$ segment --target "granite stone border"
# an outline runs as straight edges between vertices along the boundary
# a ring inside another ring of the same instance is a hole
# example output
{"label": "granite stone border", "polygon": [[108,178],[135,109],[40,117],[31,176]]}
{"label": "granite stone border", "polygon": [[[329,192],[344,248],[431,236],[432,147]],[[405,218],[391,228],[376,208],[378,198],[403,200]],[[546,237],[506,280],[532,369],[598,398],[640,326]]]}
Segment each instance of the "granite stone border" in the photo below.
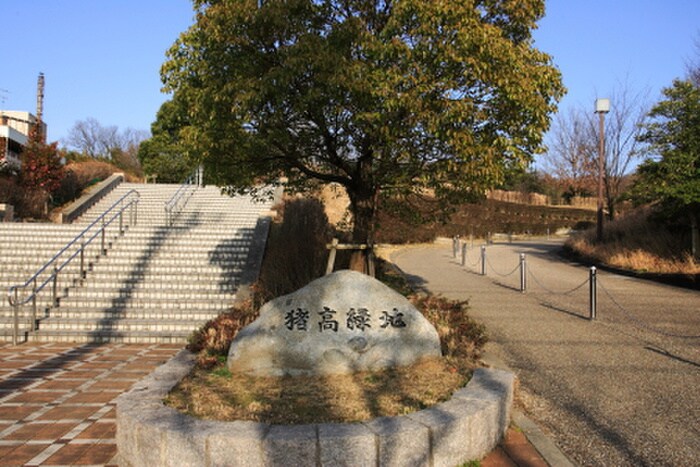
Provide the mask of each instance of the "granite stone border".
{"label": "granite stone border", "polygon": [[116,438],[120,462],[129,466],[179,466],[192,465],[225,466],[328,465],[339,466],[403,466],[407,465],[452,466],[482,458],[496,446],[507,430],[510,420],[515,378],[514,374],[508,371],[479,368],[465,387],[455,392],[450,400],[411,414],[393,417],[383,417],[362,423],[335,424],[277,425],[246,421],[222,422],[200,420],[183,414],[163,404],[163,398],[193,367],[196,357],[187,350],[182,350],[116,400],[117,431]]}

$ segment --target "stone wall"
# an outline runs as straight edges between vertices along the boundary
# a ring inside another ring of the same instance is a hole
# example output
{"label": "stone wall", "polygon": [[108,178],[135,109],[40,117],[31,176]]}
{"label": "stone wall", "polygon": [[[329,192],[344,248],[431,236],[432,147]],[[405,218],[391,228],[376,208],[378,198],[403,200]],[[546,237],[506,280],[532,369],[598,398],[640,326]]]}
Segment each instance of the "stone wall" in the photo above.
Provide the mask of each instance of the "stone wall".
{"label": "stone wall", "polygon": [[483,457],[495,447],[509,426],[515,376],[506,370],[478,369],[466,387],[455,392],[450,400],[425,410],[403,416],[378,418],[367,422],[348,424],[274,425],[245,421],[224,422],[206,421],[187,416],[163,405],[162,399],[194,366],[194,355],[184,350],[133,387],[131,391],[119,397],[117,404],[117,442],[121,465],[176,466],[197,465],[220,466],[330,465],[361,466],[452,466]]}

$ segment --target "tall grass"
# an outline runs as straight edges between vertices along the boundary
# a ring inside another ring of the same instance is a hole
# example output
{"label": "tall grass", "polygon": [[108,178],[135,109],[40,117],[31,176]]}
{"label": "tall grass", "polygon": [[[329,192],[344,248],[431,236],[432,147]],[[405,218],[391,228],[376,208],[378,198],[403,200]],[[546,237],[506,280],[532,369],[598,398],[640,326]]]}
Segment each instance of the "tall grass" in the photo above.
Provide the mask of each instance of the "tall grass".
{"label": "tall grass", "polygon": [[567,247],[579,255],[609,266],[640,272],[671,274],[700,274],[700,264],[693,259],[688,247],[688,236],[664,222],[655,218],[652,208],[644,207],[630,212],[616,221],[605,223],[603,242],[597,242],[595,228],[573,237],[567,243]]}

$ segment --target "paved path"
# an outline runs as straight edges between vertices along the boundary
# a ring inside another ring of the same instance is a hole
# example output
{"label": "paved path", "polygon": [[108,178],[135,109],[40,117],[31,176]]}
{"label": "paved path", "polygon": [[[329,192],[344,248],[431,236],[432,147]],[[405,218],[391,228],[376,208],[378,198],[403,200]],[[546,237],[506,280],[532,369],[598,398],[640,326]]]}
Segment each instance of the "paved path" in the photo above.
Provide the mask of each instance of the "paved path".
{"label": "paved path", "polygon": [[[520,380],[519,403],[528,415],[540,424],[571,459],[581,465],[676,465],[700,465],[700,293],[602,272],[598,272],[598,320],[588,321],[588,269],[562,260],[554,253],[559,247],[559,243],[542,241],[507,245],[492,245],[487,248],[487,277],[478,274],[478,248],[469,251],[465,267],[452,257],[451,244],[403,249],[393,254],[392,259],[418,287],[452,298],[469,299],[471,314],[487,326],[491,341],[486,347],[503,360],[517,373]],[[529,274],[526,294],[519,292],[520,279],[517,269],[519,253],[526,253]],[[699,336],[687,339],[670,335]]]}
{"label": "paved path", "polygon": [[172,356],[182,346],[170,345],[128,345],[25,344],[18,346],[0,345],[0,466],[35,465],[114,465],[116,452],[115,433],[115,398]]}
{"label": "paved path", "polygon": [[[175,345],[132,345],[24,344],[16,347],[6,344],[0,346],[0,466],[72,466],[76,465],[117,466],[115,398],[176,353],[182,347]],[[510,428],[503,442],[482,461],[482,467],[547,467],[546,463],[521,432]]]}

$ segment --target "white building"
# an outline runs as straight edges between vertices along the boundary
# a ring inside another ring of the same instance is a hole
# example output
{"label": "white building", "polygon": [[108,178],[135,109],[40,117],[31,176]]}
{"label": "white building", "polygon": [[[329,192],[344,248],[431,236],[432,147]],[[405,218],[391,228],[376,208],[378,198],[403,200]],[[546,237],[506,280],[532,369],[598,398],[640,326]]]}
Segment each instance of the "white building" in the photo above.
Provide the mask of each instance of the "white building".
{"label": "white building", "polygon": [[[23,148],[28,143],[30,131],[36,126],[38,120],[34,115],[28,112],[20,111],[10,111],[0,110],[0,165],[6,164],[15,168],[19,168],[21,164],[20,159],[20,154]],[[46,135],[46,124],[42,122],[41,134]]]}

